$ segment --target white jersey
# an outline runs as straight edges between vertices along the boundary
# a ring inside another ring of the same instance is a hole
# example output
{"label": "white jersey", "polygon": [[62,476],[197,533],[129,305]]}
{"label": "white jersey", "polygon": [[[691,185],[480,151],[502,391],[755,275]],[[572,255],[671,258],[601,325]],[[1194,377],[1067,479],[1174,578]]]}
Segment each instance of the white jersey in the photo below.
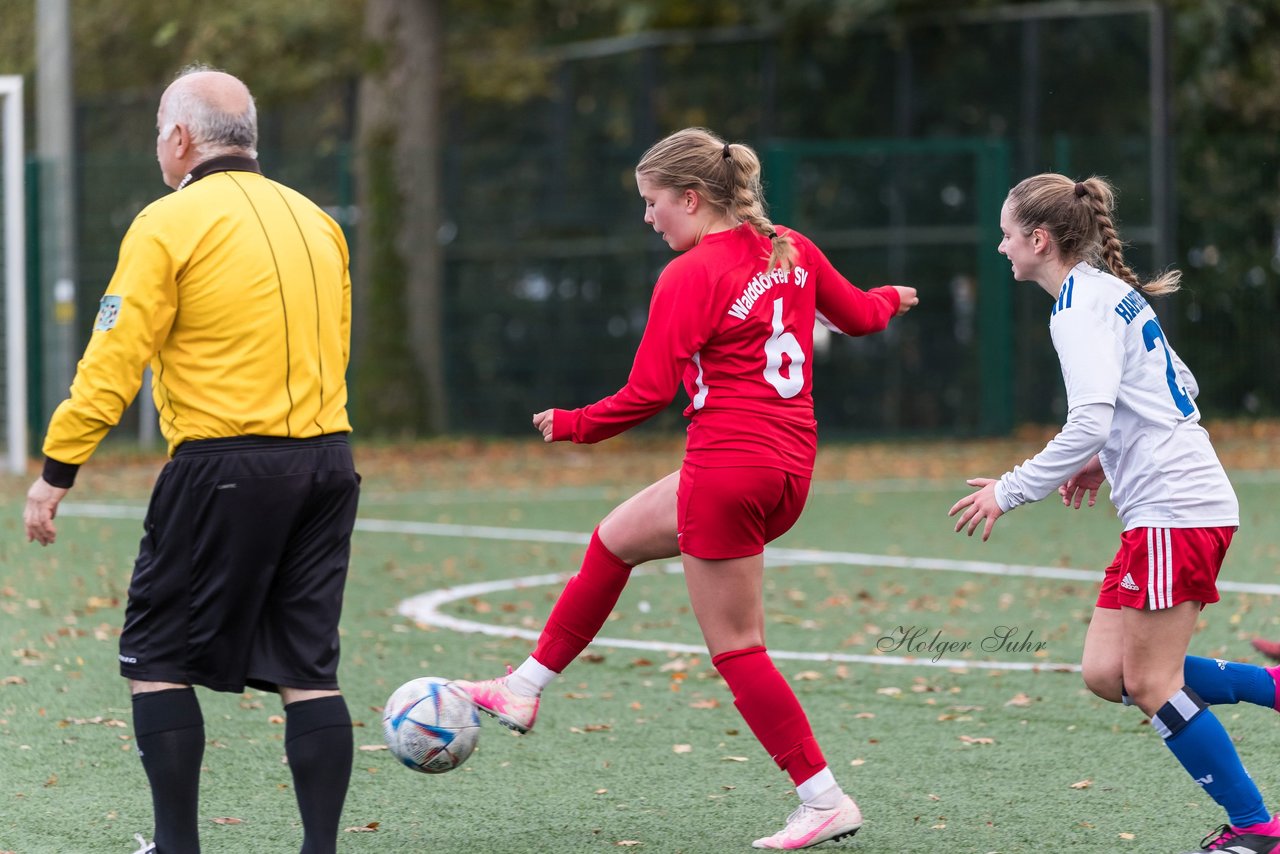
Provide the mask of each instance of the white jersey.
{"label": "white jersey", "polygon": [[[1070,271],[1054,305],[1050,322],[1051,336],[1059,357],[1067,394],[1069,418],[1062,434],[1041,453],[1003,477],[996,493],[1003,509],[1045,497],[1088,461],[1096,449],[1125,529],[1140,527],[1211,527],[1239,525],[1239,510],[1235,493],[1204,429],[1199,424],[1200,413],[1193,400],[1198,391],[1194,377],[1166,339],[1154,311],[1139,291],[1112,275],[1081,262]],[[1101,446],[1071,439],[1073,415],[1107,410],[1115,409]]]}

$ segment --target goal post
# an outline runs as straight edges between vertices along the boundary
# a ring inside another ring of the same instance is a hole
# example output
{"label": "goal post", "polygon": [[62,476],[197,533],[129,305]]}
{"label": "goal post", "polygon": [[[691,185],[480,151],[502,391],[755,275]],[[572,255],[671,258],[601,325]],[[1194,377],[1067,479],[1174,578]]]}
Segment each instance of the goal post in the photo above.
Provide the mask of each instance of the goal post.
{"label": "goal post", "polygon": [[27,466],[27,410],[28,406],[26,332],[26,256],[24,168],[23,81],[22,76],[0,76],[0,148],[3,154],[0,169],[0,187],[3,191],[3,204],[0,215],[3,225],[4,296],[4,369],[6,469],[13,474],[24,474]]}

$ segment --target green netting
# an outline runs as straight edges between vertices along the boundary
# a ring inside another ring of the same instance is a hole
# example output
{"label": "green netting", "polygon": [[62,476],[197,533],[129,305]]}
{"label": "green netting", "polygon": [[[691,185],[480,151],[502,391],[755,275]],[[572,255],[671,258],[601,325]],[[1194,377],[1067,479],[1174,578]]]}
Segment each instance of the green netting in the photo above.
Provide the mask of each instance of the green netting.
{"label": "green netting", "polygon": [[[650,289],[671,253],[644,224],[633,168],[646,146],[676,127],[700,123],[761,150],[773,216],[812,235],[856,284],[901,283],[920,287],[923,304],[893,333],[860,341],[834,340],[814,360],[819,417],[826,435],[1003,432],[1022,422],[1053,422],[1064,417],[1061,381],[1047,330],[1047,300],[1036,286],[1014,283],[996,250],[998,209],[1008,187],[1022,176],[1045,170],[1107,175],[1120,189],[1118,216],[1132,266],[1147,276],[1170,262],[1186,270],[1186,292],[1159,305],[1163,323],[1201,381],[1201,406],[1209,416],[1272,414],[1280,410],[1280,377],[1255,366],[1276,364],[1278,170],[1272,138],[1164,138],[1151,107],[1150,16],[1135,12],[1086,18],[929,22],[848,31],[739,32],[650,39],[600,50],[569,50],[552,61],[541,94],[518,103],[476,99],[450,89],[441,123],[443,203],[441,239],[445,245],[445,351],[450,430],[509,434],[527,430],[529,413],[550,405],[581,405],[613,391],[624,381],[644,322]],[[86,147],[78,170],[81,323],[87,325],[127,223],[142,205],[164,192],[151,154],[155,98],[148,92],[82,104],[76,115]],[[348,121],[324,121],[344,134],[318,131],[320,109],[271,105],[261,110],[265,170],[335,211],[359,253],[351,141],[355,102],[347,92]],[[1168,147],[1172,180],[1163,180],[1158,154]],[[659,420],[662,430],[679,421],[674,412]]]}

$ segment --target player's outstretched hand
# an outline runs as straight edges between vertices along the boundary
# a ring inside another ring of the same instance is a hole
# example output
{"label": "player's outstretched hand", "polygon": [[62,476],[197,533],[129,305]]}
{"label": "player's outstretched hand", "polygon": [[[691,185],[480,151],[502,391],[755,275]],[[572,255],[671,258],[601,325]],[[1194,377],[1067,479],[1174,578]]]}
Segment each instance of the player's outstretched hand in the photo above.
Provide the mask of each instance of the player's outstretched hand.
{"label": "player's outstretched hand", "polygon": [[533,427],[537,430],[541,432],[545,442],[549,443],[553,441],[554,409],[548,409],[533,415],[532,420]]}
{"label": "player's outstretched hand", "polygon": [[958,533],[968,525],[967,535],[972,536],[979,525],[985,520],[982,538],[984,542],[988,540],[996,521],[1003,513],[995,497],[995,486],[998,480],[989,478],[973,478],[966,481],[969,486],[978,487],[976,491],[956,502],[949,511],[949,517],[961,513],[954,529]]}
{"label": "player's outstretched hand", "polygon": [[898,293],[900,298],[900,305],[895,316],[900,316],[904,315],[914,306],[918,305],[919,301],[916,288],[904,286],[897,286],[893,286]]}
{"label": "player's outstretched hand", "polygon": [[23,515],[24,524],[28,542],[37,541],[42,545],[47,546],[56,540],[56,527],[53,522],[59,504],[69,489],[56,487],[49,484],[42,478],[38,478],[29,489]]}

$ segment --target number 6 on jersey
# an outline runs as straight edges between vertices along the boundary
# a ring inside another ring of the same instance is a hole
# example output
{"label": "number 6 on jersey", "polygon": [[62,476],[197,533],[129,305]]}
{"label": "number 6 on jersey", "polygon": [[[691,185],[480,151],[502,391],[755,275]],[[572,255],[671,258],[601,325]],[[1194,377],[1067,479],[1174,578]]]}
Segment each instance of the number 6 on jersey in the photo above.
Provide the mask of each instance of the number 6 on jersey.
{"label": "number 6 on jersey", "polygon": [[[778,392],[782,398],[787,399],[794,397],[800,393],[804,384],[803,366],[805,361],[805,354],[799,342],[792,332],[785,330],[783,323],[783,298],[776,298],[773,303],[772,333],[765,343],[766,365],[763,376]],[[784,356],[789,357],[791,365],[788,372],[785,376],[781,370]]]}

